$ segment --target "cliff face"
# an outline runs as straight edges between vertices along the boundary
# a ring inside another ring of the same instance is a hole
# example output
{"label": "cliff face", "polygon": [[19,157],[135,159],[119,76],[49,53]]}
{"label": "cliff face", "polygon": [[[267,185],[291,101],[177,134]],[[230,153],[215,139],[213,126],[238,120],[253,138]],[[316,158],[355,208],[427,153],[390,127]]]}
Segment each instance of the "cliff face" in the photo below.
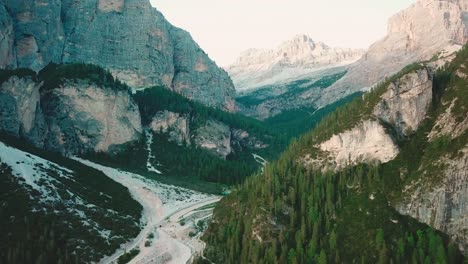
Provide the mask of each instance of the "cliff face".
{"label": "cliff face", "polygon": [[[320,168],[324,170],[340,170],[348,166],[362,163],[373,164],[377,162],[384,163],[393,161],[404,149],[397,146],[410,145],[414,135],[421,142],[418,146],[422,154],[418,154],[413,150],[401,157],[408,160],[408,155],[421,155],[420,160],[415,170],[408,174],[408,165],[400,160],[395,163],[399,167],[400,175],[395,175],[402,179],[402,191],[391,203],[401,214],[405,214],[444,232],[457,242],[464,253],[468,248],[468,194],[468,150],[466,146],[466,137],[468,128],[466,90],[468,79],[467,64],[466,60],[455,68],[451,66],[449,82],[441,94],[440,77],[434,81],[432,72],[424,67],[407,73],[391,82],[386,86],[375,105],[368,105],[372,102],[364,100],[362,108],[371,107],[370,115],[361,114],[359,122],[350,129],[335,134],[330,138],[314,146],[321,152],[314,156],[310,154],[298,160],[306,165]],[[433,94],[438,89],[439,99]],[[416,134],[423,127],[425,132]],[[421,127],[424,122],[429,125]]]}
{"label": "cliff face", "polygon": [[103,87],[81,80],[75,82],[69,81],[59,88],[40,92],[41,83],[30,77],[22,77],[12,76],[0,86],[0,130],[14,136],[23,138],[38,147],[60,152],[64,154],[77,154],[89,151],[99,151],[106,152],[113,151],[112,147],[116,147],[139,139],[142,129],[138,107],[127,91],[118,91],[111,88]]}
{"label": "cliff face", "polygon": [[108,69],[118,78],[135,88],[139,88],[162,85],[174,90],[188,97],[208,105],[235,111],[235,106],[232,100],[235,92],[232,82],[226,72],[216,66],[193,40],[188,33],[171,25],[164,16],[151,6],[148,0],[90,0],[82,1],[64,0],[42,1],[17,1],[9,0],[0,4],[0,23],[4,25],[0,31],[0,67],[21,67],[39,70],[50,62],[61,63],[85,62],[95,64]]}
{"label": "cliff face", "polygon": [[436,183],[429,181],[420,180],[412,183],[405,187],[405,200],[396,204],[396,208],[400,213],[412,216],[420,221],[429,225],[450,235],[452,239],[458,243],[465,253],[468,249],[468,148],[465,147],[460,153],[460,157],[452,160],[448,157],[443,157],[440,162],[446,167],[441,174],[441,178]]}
{"label": "cliff face", "polygon": [[[334,135],[329,139],[319,144],[318,148],[326,154],[327,158],[321,160],[328,167],[340,169],[350,165],[355,165],[361,163],[367,163],[372,164],[376,162],[384,163],[393,160],[400,153],[392,134],[380,123],[388,124],[397,133],[399,137],[404,137],[408,136],[418,129],[421,123],[426,119],[429,108],[432,102],[433,84],[431,74],[427,68],[423,68],[406,74],[392,82],[386,87],[384,92],[379,98],[379,100],[373,108],[371,115],[360,120],[353,128]],[[304,159],[305,163],[318,164],[318,160],[311,160],[310,157]]]}
{"label": "cliff face", "polygon": [[45,115],[49,130],[46,142],[46,148],[68,153],[80,153],[88,151],[105,152],[112,151],[111,147],[138,140],[142,131],[140,116],[138,107],[127,91],[115,91],[108,88],[102,88],[90,83],[80,81],[76,83],[69,82],[62,87],[54,90],[43,93],[42,98],[41,105]]}
{"label": "cliff face", "polygon": [[374,110],[374,115],[386,123],[391,124],[400,136],[407,136],[416,130],[425,118],[431,104],[433,95],[432,86],[432,78],[426,68],[406,75],[395,82],[390,84],[386,92],[382,95],[382,99],[377,105]]}
{"label": "cliff face", "polygon": [[232,127],[222,122],[215,120],[207,120],[204,124],[197,128],[193,128],[190,121],[191,117],[187,114],[181,114],[169,111],[159,111],[153,117],[149,127],[154,133],[160,133],[167,134],[170,141],[177,143],[179,146],[192,145],[209,151],[213,154],[225,160],[230,154],[247,149],[263,149],[269,146],[254,136],[250,135],[248,132],[241,129]]}
{"label": "cliff face", "polygon": [[467,18],[468,6],[465,0],[419,0],[410,7],[393,16],[389,21],[387,35],[381,40],[373,44],[362,58],[350,66],[348,73],[344,78],[324,91],[323,97],[317,99],[317,105],[324,105],[350,93],[372,86],[387,77],[392,75],[407,65],[416,62],[430,59],[439,53],[446,54],[459,49],[468,39],[468,22]]}
{"label": "cliff face", "polygon": [[45,121],[44,116],[40,107],[40,101],[39,84],[34,81],[31,77],[20,78],[16,76],[13,76],[3,83],[0,87],[0,129],[12,135],[24,138],[33,144],[40,147],[43,146],[47,128]]}
{"label": "cliff face", "polygon": [[320,149],[334,158],[334,163],[336,167],[340,168],[361,163],[371,163],[378,162],[385,163],[395,158],[399,151],[397,147],[390,136],[386,133],[384,128],[376,121],[367,120],[354,128],[334,136],[328,140],[320,144]]}

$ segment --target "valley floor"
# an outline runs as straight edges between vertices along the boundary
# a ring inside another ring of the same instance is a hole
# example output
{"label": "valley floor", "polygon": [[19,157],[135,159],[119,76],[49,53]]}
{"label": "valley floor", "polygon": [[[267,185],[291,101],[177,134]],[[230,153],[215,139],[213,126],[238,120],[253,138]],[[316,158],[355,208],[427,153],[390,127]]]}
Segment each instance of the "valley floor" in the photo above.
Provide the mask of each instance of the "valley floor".
{"label": "valley floor", "polygon": [[212,204],[219,201],[220,197],[201,193],[178,187],[158,183],[139,175],[112,168],[107,167],[85,160],[74,158],[88,166],[98,169],[117,182],[128,188],[134,199],[140,203],[143,207],[142,223],[144,227],[138,236],[132,241],[124,245],[112,255],[102,259],[99,263],[117,263],[118,258],[136,248],[141,252],[129,262],[141,264],[148,263],[190,263],[195,255],[200,254],[204,247],[204,243],[199,240],[200,235],[196,225],[200,220],[205,220],[211,216],[213,208]]}

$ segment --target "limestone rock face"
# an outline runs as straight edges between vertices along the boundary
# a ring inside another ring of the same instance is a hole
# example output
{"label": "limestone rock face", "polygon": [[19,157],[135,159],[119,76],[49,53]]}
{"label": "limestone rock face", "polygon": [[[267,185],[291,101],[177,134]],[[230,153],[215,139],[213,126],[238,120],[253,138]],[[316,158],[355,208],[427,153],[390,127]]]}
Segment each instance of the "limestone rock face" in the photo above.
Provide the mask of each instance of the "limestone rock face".
{"label": "limestone rock face", "polygon": [[38,71],[50,62],[61,63],[92,63],[108,69],[118,78],[134,88],[140,88],[161,85],[179,92],[188,97],[206,104],[231,111],[236,110],[233,103],[234,89],[233,84],[226,72],[216,66],[194,41],[188,33],[171,25],[162,14],[152,7],[148,0],[91,0],[77,1],[73,0],[25,1],[8,0],[0,4],[0,67],[23,67]]}
{"label": "limestone rock face", "polygon": [[284,42],[276,49],[269,50],[253,49],[248,50],[242,53],[236,62],[227,68],[227,70],[234,81],[237,90],[241,91],[245,90],[249,90],[268,85],[277,84],[293,81],[302,78],[319,70],[341,66],[352,63],[360,58],[365,51],[357,49],[333,48],[321,42],[316,42],[306,35],[298,35],[292,39]]}
{"label": "limestone rock face", "polygon": [[46,148],[55,150],[65,153],[82,153],[88,151],[97,151],[108,152],[113,150],[112,147],[138,140],[142,132],[141,121],[138,107],[127,91],[116,91],[109,88],[101,88],[83,81],[69,82],[62,87],[43,93],[41,102],[45,117],[48,124],[49,130],[46,142]]}
{"label": "limestone rock face", "polygon": [[15,56],[13,47],[15,38],[14,36],[13,21],[9,14],[4,6],[0,4],[0,52],[0,68],[12,67],[16,66]]}
{"label": "limestone rock face", "polygon": [[416,62],[430,59],[441,52],[450,53],[460,48],[468,39],[468,5],[466,0],[419,0],[415,4],[395,15],[389,20],[387,36],[372,45],[362,58],[350,66],[349,70],[346,76],[335,84],[325,90],[323,96],[317,101],[317,105],[325,105],[353,92],[372,86],[387,77],[392,75],[407,65]]}
{"label": "limestone rock face", "polygon": [[377,105],[374,110],[374,115],[385,122],[392,125],[400,136],[407,136],[411,133],[417,130],[422,121],[426,118],[426,115],[432,102],[432,79],[427,69],[423,69],[412,73],[410,73],[393,83],[391,83],[386,92],[383,94],[382,99]]}
{"label": "limestone rock face", "polygon": [[16,76],[12,76],[0,86],[0,129],[10,134],[18,137],[20,136],[26,139],[36,146],[41,147],[43,143],[45,132],[47,129],[40,106],[40,100],[39,85],[30,77],[20,78]]}
{"label": "limestone rock face", "polygon": [[399,151],[392,139],[385,131],[382,125],[376,121],[366,120],[352,129],[333,136],[328,140],[319,145],[320,149],[328,153],[333,157],[335,166],[340,168],[361,163],[373,163],[377,162],[384,163],[389,161],[396,157]]}
{"label": "limestone rock face", "polygon": [[411,194],[403,201],[396,205],[396,209],[403,214],[409,215],[447,234],[459,244],[462,251],[467,252],[468,248],[468,147],[461,151],[460,157],[454,160],[446,159],[440,162],[445,163],[447,167],[442,173],[440,182],[434,185],[434,183],[425,181],[418,181],[406,187],[405,192]]}
{"label": "limestone rock face", "polygon": [[222,158],[226,158],[231,152],[231,132],[229,127],[223,123],[212,120],[208,120],[204,126],[196,130],[195,135],[194,141],[196,145],[200,147],[208,150]]}
{"label": "limestone rock face", "polygon": [[171,112],[166,110],[158,112],[153,118],[149,126],[153,132],[158,133],[169,133],[169,140],[175,142],[179,145],[190,144],[190,137],[189,120],[188,116],[182,115],[178,113]]}
{"label": "limestone rock face", "polygon": [[435,124],[432,130],[428,136],[429,140],[431,141],[441,136],[450,136],[451,138],[455,138],[459,136],[467,130],[468,130],[468,115],[461,122],[457,122],[456,117],[452,113],[452,111],[455,106],[457,100],[460,100],[456,97],[450,104],[446,111],[440,115],[437,119]]}

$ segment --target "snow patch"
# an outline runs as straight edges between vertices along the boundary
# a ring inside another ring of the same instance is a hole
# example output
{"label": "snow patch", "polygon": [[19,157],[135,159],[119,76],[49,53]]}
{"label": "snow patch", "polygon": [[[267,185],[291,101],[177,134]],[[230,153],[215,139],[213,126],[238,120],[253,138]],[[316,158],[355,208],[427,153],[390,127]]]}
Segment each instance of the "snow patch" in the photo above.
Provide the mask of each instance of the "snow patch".
{"label": "snow patch", "polygon": [[155,157],[152,153],[151,145],[153,141],[153,135],[149,130],[145,130],[145,132],[146,144],[148,153],[148,157],[146,165],[148,171],[150,172],[154,172],[158,174],[162,174],[162,172],[155,168],[151,162],[152,159],[155,159]]}

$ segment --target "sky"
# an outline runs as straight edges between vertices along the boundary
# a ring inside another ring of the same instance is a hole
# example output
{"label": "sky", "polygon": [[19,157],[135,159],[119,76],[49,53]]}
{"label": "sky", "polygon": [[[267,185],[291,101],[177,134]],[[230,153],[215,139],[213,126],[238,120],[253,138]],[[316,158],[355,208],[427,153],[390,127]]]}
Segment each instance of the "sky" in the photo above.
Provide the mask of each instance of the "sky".
{"label": "sky", "polygon": [[283,42],[299,34],[306,34],[316,41],[322,41],[331,46],[338,47],[367,48],[374,42],[385,36],[388,18],[399,11],[411,5],[416,0],[150,0],[153,6],[157,8],[172,24],[188,31],[205,52],[220,66],[227,66],[235,61],[242,51],[251,48],[274,48]]}

